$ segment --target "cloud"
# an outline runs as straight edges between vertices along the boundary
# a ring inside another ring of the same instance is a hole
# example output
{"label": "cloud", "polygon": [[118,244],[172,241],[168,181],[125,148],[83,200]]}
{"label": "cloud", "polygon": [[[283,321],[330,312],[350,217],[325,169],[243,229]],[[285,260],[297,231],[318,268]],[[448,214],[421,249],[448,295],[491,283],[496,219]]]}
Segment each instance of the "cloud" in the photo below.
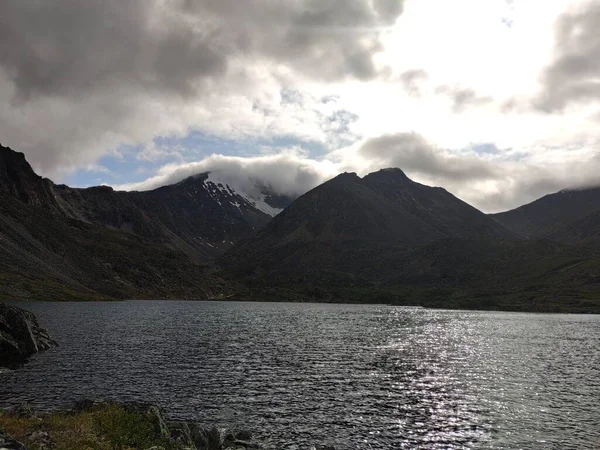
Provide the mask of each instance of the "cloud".
{"label": "cloud", "polygon": [[547,112],[559,111],[573,103],[596,102],[600,99],[600,35],[597,31],[600,27],[600,3],[593,1],[589,1],[571,8],[558,19],[556,26],[556,42],[555,55],[553,61],[544,71],[542,75],[543,91],[534,103],[536,107]]}
{"label": "cloud", "polygon": [[337,170],[333,164],[326,161],[317,161],[308,157],[302,151],[295,149],[289,149],[278,154],[249,157],[228,156],[215,154],[197,162],[178,164],[169,164],[162,167],[156,175],[142,182],[114,186],[115,189],[128,190],[149,190],[162,186],[176,183],[188,177],[207,172],[217,172],[219,179],[242,191],[252,194],[256,187],[257,182],[270,187],[277,193],[294,196],[299,196],[337,174]]}
{"label": "cloud", "polygon": [[476,145],[462,151],[452,151],[433,146],[421,136],[415,133],[398,133],[369,139],[356,146],[353,157],[346,153],[345,167],[354,165],[362,175],[386,167],[399,167],[415,180],[425,184],[443,187],[467,202],[486,212],[496,212],[514,208],[534,200],[546,194],[569,188],[576,188],[600,185],[600,152],[596,151],[587,157],[577,154],[570,156],[563,154],[555,161],[548,157],[546,163],[540,162],[532,155],[507,155],[492,144],[488,143],[483,146],[488,149],[493,148],[493,152],[479,152],[481,146]]}
{"label": "cloud", "polygon": [[359,150],[359,154],[369,161],[370,166],[383,167],[398,167],[411,173],[442,179],[446,181],[463,181],[467,182],[475,180],[487,179],[495,176],[495,171],[491,165],[484,160],[475,156],[460,156],[439,150],[432,146],[421,136],[415,133],[399,133],[392,135],[387,135],[370,139],[363,143]]}
{"label": "cloud", "polygon": [[7,0],[0,2],[0,135],[3,142],[27,153],[36,168],[46,175],[53,175],[94,162],[98,157],[125,145],[148,144],[158,136],[186,136],[192,129],[232,136],[299,133],[303,137],[325,140],[317,116],[310,116],[311,110],[285,108],[281,101],[281,92],[303,82],[334,82],[347,79],[366,81],[377,77],[382,69],[374,58],[382,48],[380,38],[386,27],[393,25],[402,11],[402,0],[312,0],[281,2],[266,0],[249,0],[242,5],[236,0],[109,0],[84,2],[57,0],[50,3],[31,0]]}
{"label": "cloud", "polygon": [[420,84],[427,80],[428,76],[427,72],[421,69],[411,69],[400,74],[399,80],[403,86],[404,90],[410,95],[419,97],[422,93]]}
{"label": "cloud", "polygon": [[485,212],[498,212],[514,208],[547,194],[567,188],[575,188],[600,185],[600,151],[584,157],[580,154],[550,158],[545,164],[538,161],[534,155],[518,153],[499,149],[492,143],[474,145],[461,151],[444,149],[434,146],[417,133],[397,133],[364,140],[349,147],[331,152],[318,160],[311,158],[300,149],[288,149],[280,153],[250,157],[228,156],[214,154],[197,162],[165,165],[152,177],[142,182],[113,186],[117,189],[132,190],[146,190],[178,182],[190,176],[209,171],[218,172],[219,178],[237,189],[251,193],[256,189],[256,182],[262,182],[278,192],[293,196],[299,196],[343,171],[353,171],[362,176],[382,168],[399,167],[413,180],[432,186],[440,186]]}
{"label": "cloud", "polygon": [[476,91],[470,88],[464,88],[456,86],[441,85],[435,89],[435,93],[447,96],[451,101],[453,112],[460,113],[464,111],[468,108],[480,106],[489,103],[493,101],[492,97],[479,95]]}

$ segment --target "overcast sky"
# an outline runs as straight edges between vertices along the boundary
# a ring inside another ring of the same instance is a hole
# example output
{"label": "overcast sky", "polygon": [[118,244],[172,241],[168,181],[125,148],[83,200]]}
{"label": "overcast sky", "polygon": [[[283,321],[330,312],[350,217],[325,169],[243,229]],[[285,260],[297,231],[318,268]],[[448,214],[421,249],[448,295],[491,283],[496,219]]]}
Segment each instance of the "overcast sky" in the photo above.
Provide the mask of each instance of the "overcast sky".
{"label": "overcast sky", "polygon": [[282,192],[300,194],[341,171],[356,171],[361,175],[388,166],[400,167],[416,181],[441,186],[488,213],[509,209],[561,188],[600,185],[600,2],[574,0],[281,0],[52,0],[1,0],[0,5],[0,142],[24,153],[39,174],[77,186],[106,184],[125,189],[149,189],[201,171],[220,170],[240,179],[258,177]]}

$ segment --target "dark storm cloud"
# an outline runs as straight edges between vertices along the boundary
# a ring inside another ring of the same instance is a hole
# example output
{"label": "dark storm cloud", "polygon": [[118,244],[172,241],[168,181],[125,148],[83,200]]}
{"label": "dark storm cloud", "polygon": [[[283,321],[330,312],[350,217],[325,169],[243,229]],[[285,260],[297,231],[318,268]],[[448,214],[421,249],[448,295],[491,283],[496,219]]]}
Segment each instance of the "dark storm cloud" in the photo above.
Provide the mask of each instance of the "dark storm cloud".
{"label": "dark storm cloud", "polygon": [[597,101],[600,97],[600,32],[600,4],[596,1],[590,1],[584,5],[570,10],[561,16],[556,25],[556,55],[551,65],[547,67],[542,76],[543,92],[536,101],[536,106],[540,109],[549,112],[560,110],[574,102]]}
{"label": "dark storm cloud", "polygon": [[6,0],[0,3],[0,63],[16,83],[20,93],[30,95],[40,92],[55,95],[80,92],[95,87],[97,83],[135,83],[146,89],[165,89],[188,93],[192,81],[200,77],[219,75],[226,69],[228,58],[248,54],[290,64],[314,76],[330,78],[346,76],[368,78],[376,75],[372,59],[373,53],[380,49],[377,27],[392,24],[402,10],[400,1],[380,0],[373,5],[367,0],[343,0],[292,2],[215,0],[185,1],[113,0],[93,1],[60,0],[45,2],[26,0]]}
{"label": "dark storm cloud", "polygon": [[253,71],[260,64],[283,69],[288,77],[328,81],[350,78],[367,80],[379,75],[372,56],[381,49],[380,30],[393,24],[402,12],[402,0],[309,0],[303,1],[239,0],[54,0],[49,2],[33,0],[2,0],[0,4],[0,103],[0,139],[25,153],[41,168],[53,172],[68,164],[76,166],[92,162],[100,155],[123,144],[145,143],[160,134],[179,133],[201,125],[183,114],[183,109],[206,105],[208,98],[220,106],[219,95],[247,97],[261,89],[252,77]]}
{"label": "dark storm cloud", "polygon": [[0,5],[0,63],[15,83],[19,94],[28,99],[39,94],[56,96],[81,95],[92,89],[113,84],[135,86],[140,89],[166,89],[184,94],[189,92],[191,82],[194,78],[222,73],[226,66],[226,59],[218,50],[218,31],[209,29],[196,33],[190,27],[181,26],[173,17],[161,16],[159,23],[153,23],[156,13],[149,3],[140,1],[82,1],[65,0],[46,2],[19,1],[7,0]]}

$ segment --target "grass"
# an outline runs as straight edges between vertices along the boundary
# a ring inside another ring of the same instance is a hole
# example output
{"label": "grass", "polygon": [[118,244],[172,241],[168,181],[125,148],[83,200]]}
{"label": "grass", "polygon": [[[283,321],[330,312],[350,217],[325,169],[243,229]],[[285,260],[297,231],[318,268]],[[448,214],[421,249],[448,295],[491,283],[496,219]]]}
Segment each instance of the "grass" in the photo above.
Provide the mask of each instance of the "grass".
{"label": "grass", "polygon": [[59,412],[38,417],[23,417],[5,412],[0,412],[0,430],[4,431],[27,446],[30,450],[41,450],[42,446],[30,438],[31,434],[37,431],[43,431],[48,433],[56,450],[128,450],[147,449],[157,445],[167,450],[176,448],[174,444],[162,434],[156,417],[151,414],[140,411],[136,411],[114,403],[104,403],[87,410],[78,412]]}

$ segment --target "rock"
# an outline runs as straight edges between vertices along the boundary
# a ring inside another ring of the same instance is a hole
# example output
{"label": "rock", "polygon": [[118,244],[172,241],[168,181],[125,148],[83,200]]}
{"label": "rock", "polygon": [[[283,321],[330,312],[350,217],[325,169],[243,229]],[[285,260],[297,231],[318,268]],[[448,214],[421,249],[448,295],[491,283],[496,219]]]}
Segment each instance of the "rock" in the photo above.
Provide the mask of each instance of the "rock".
{"label": "rock", "polygon": [[29,435],[27,440],[30,444],[34,445],[36,449],[43,450],[54,448],[54,444],[48,432],[44,431],[35,431]]}
{"label": "rock", "polygon": [[2,432],[0,430],[0,450],[27,450],[27,448],[21,443],[11,438]]}
{"label": "rock", "polygon": [[192,439],[198,450],[223,450],[224,436],[227,430],[225,429],[214,427],[210,429],[206,429],[198,425],[196,425],[192,430]]}
{"label": "rock", "polygon": [[4,303],[0,303],[0,363],[5,362],[9,362],[22,361],[33,354],[50,348],[59,344],[50,338],[46,330],[40,327],[34,314],[30,312]]}

